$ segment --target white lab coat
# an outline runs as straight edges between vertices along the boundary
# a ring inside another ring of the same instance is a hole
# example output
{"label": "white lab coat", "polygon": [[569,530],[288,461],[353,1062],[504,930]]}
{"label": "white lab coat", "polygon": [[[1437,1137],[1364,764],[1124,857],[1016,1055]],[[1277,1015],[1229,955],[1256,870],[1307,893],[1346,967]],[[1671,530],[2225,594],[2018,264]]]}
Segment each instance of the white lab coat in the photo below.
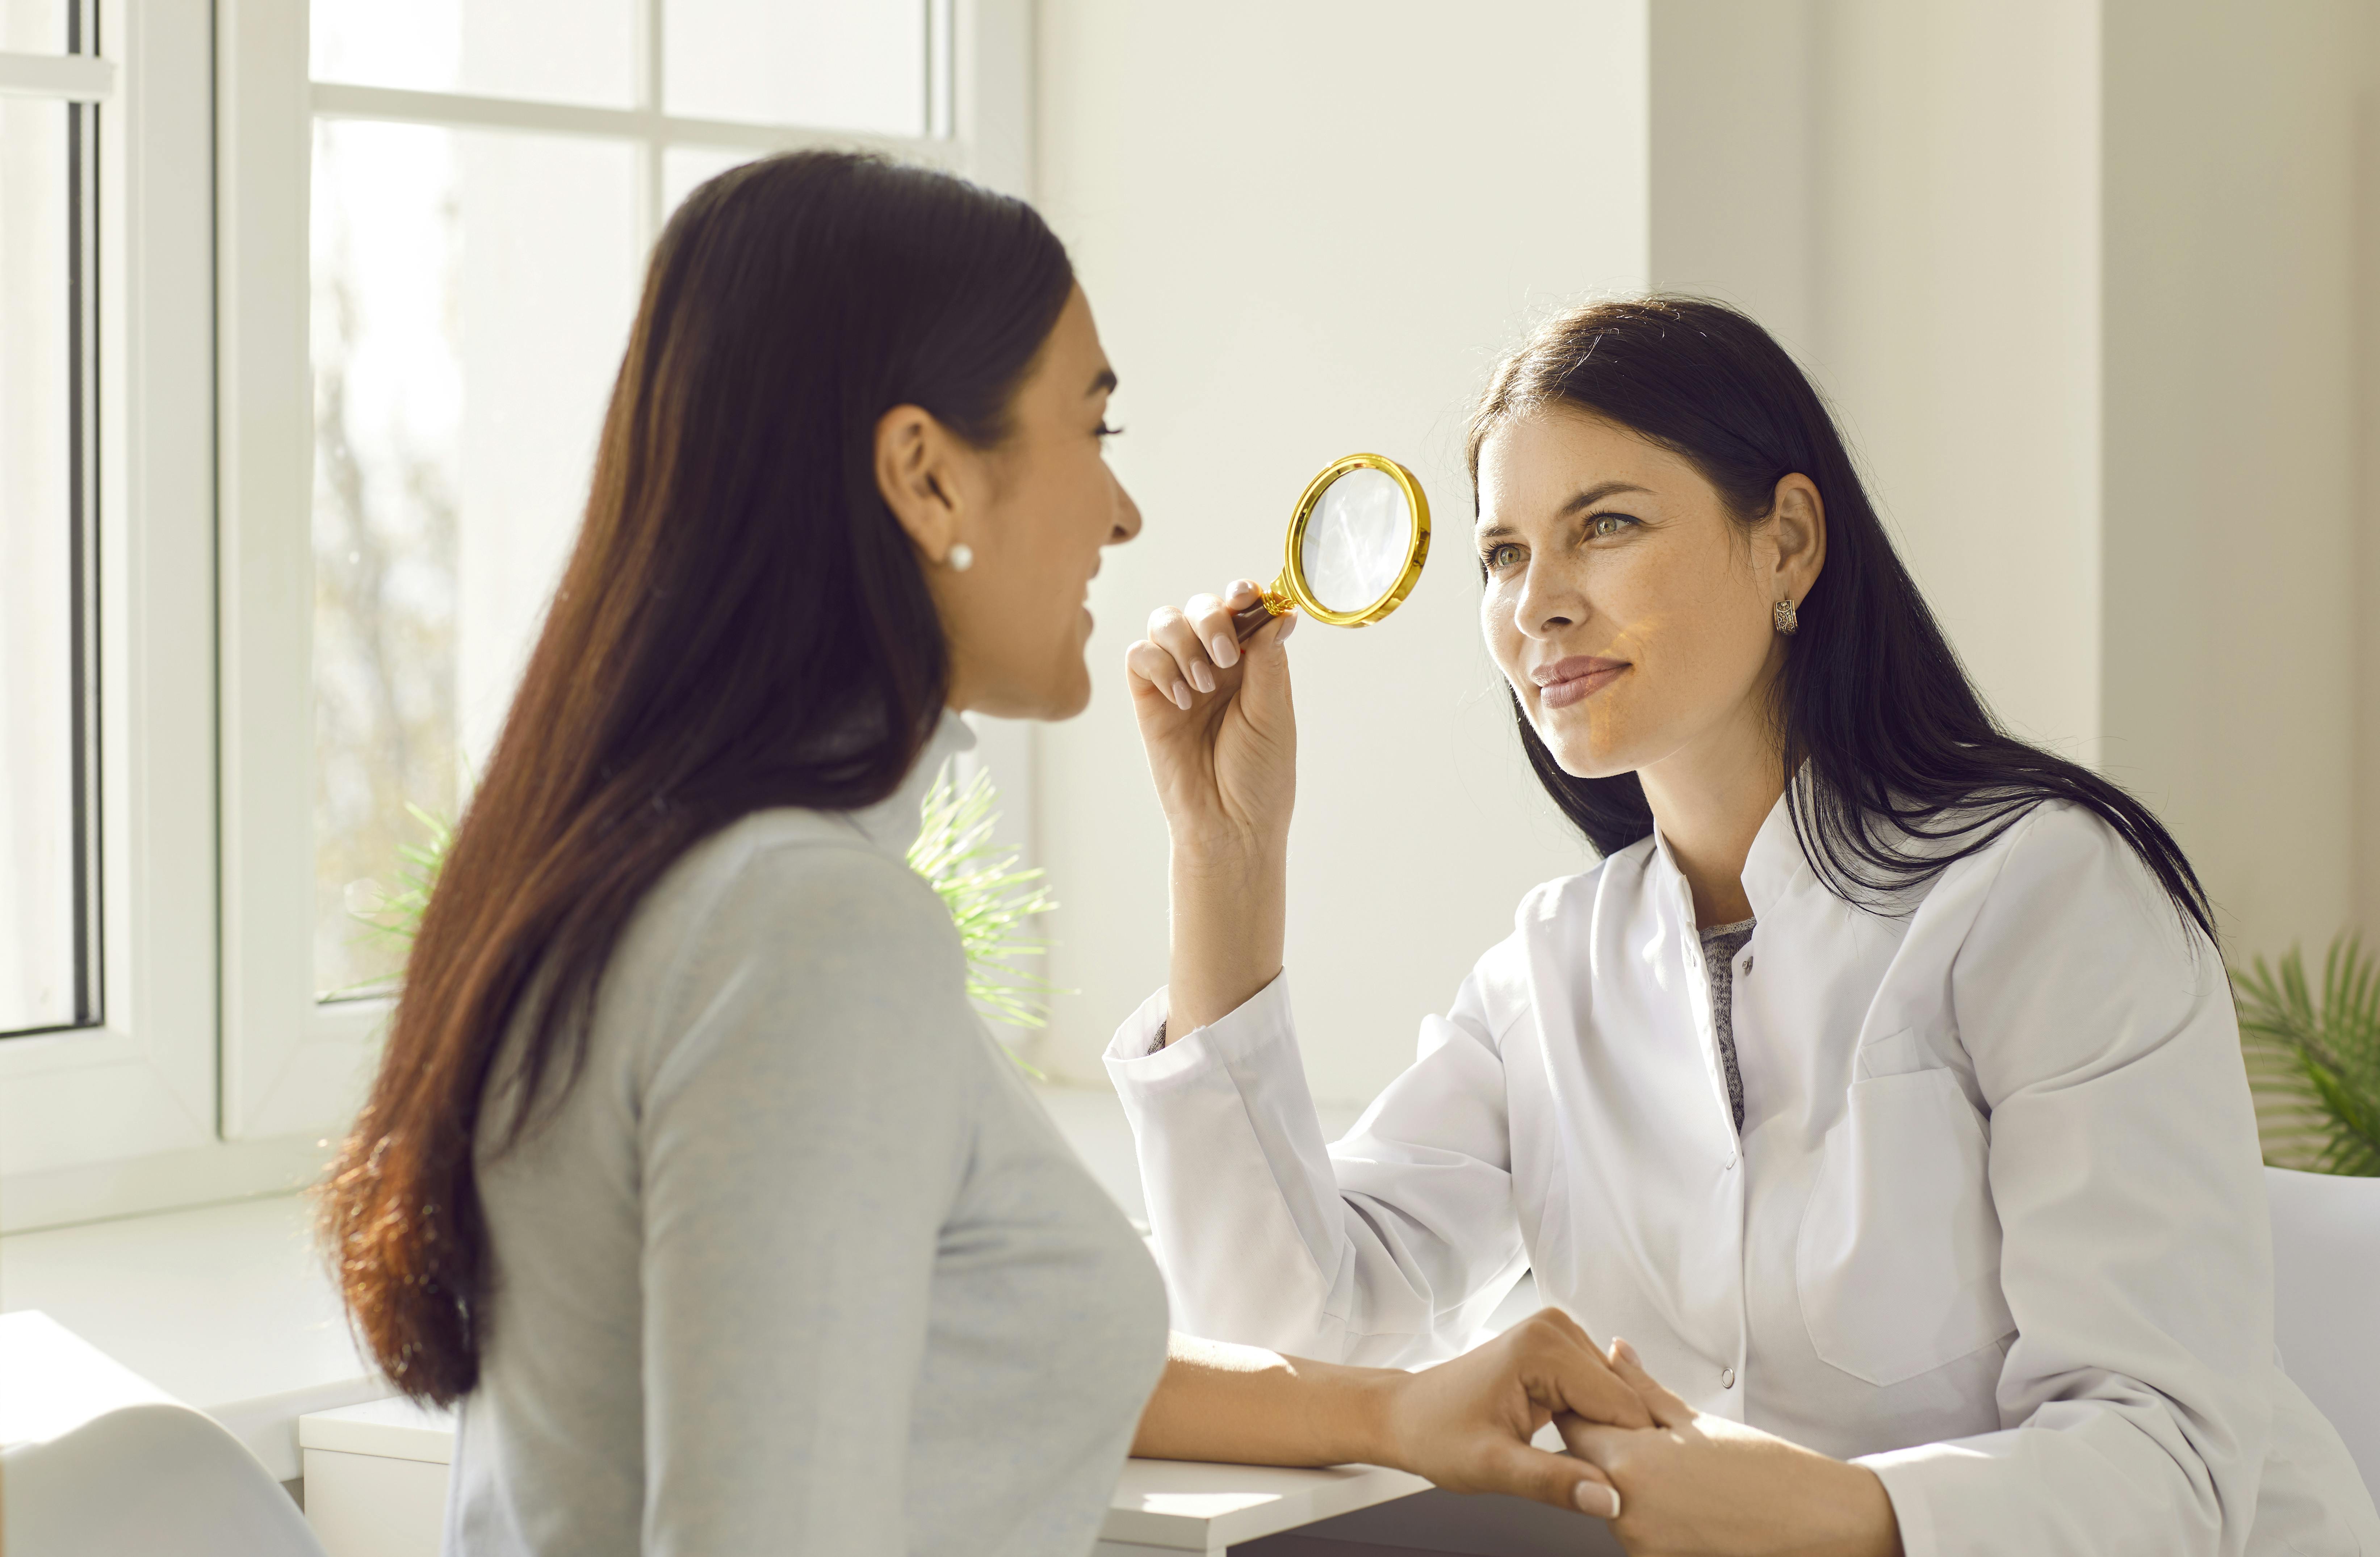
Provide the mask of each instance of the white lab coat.
{"label": "white lab coat", "polygon": [[1988,848],[1871,913],[1829,893],[1806,863],[1781,800],[1755,842],[1742,878],[1758,926],[1735,965],[1732,1020],[1746,1105],[1741,1137],[1732,1124],[1688,885],[1658,836],[1525,897],[1512,935],[1481,958],[1447,1016],[1424,1018],[1415,1063],[1326,1150],[1295,1046],[1284,979],[1220,1020],[1160,1048],[1161,991],[1118,1032],[1107,1062],[1134,1124],[1152,1223],[1182,1331],[1337,1360],[1410,1366],[1463,1350],[1525,1270],[1599,1340],[1626,1335],[1654,1374],[1697,1407],[1873,1466],[1889,1491],[1910,1557],[1959,1553],[2380,1553],[2380,1521],[2338,1437],[2276,1364],[2269,1234],[2257,1139],[2223,966],[2111,829],[2075,807],[2040,805]]}

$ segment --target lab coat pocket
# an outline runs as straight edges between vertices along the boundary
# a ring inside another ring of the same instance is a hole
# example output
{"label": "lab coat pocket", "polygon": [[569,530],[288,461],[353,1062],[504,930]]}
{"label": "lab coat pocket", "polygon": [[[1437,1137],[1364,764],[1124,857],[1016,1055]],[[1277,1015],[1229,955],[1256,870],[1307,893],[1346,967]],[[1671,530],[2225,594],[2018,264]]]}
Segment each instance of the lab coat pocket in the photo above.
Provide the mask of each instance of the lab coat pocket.
{"label": "lab coat pocket", "polygon": [[1832,1366],[1879,1387],[1912,1378],[1992,1344],[2016,1328],[1998,1284],[2000,1230],[1987,1187],[1987,1143],[1981,1121],[1949,1070],[1929,1068],[1854,1081],[1844,1118],[1829,1132],[1803,1216],[1795,1257],[1798,1292],[1807,1330],[1817,1356]]}

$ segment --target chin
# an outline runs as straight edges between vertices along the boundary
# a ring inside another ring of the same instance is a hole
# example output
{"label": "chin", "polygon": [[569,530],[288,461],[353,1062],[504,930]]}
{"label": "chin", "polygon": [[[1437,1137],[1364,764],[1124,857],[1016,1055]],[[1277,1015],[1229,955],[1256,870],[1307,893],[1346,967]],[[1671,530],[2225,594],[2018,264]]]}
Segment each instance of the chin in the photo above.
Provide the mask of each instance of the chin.
{"label": "chin", "polygon": [[1051,699],[1046,712],[1037,716],[1047,722],[1059,722],[1070,719],[1083,712],[1089,703],[1092,689],[1088,675],[1085,674],[1062,692]]}
{"label": "chin", "polygon": [[1064,667],[1027,700],[1029,707],[1012,717],[1025,718],[1046,722],[1062,722],[1081,714],[1088,705],[1094,689],[1087,664],[1077,660]]}
{"label": "chin", "polygon": [[1564,773],[1579,779],[1604,779],[1635,771],[1640,764],[1609,739],[1598,739],[1585,720],[1564,721],[1549,730],[1541,720],[1533,720],[1531,725]]}

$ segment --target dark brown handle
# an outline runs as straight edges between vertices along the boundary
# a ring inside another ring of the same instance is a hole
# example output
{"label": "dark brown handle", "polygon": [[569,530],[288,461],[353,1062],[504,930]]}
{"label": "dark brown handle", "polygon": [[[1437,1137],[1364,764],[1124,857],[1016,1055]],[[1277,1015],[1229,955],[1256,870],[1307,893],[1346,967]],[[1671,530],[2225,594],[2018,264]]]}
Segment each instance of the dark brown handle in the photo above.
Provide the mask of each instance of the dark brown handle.
{"label": "dark brown handle", "polygon": [[1244,642],[1267,624],[1275,619],[1275,614],[1260,598],[1258,601],[1234,614],[1232,619],[1236,639]]}

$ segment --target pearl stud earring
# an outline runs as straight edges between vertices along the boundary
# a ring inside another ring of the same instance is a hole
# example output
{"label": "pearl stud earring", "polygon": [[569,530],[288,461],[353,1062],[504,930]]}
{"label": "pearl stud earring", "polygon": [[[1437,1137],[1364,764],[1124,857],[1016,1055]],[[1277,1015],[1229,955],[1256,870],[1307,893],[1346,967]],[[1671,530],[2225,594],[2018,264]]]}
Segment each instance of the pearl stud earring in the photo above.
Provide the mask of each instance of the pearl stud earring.
{"label": "pearl stud earring", "polygon": [[972,549],[963,541],[953,545],[946,555],[945,563],[953,572],[963,572],[971,568],[974,559]]}

